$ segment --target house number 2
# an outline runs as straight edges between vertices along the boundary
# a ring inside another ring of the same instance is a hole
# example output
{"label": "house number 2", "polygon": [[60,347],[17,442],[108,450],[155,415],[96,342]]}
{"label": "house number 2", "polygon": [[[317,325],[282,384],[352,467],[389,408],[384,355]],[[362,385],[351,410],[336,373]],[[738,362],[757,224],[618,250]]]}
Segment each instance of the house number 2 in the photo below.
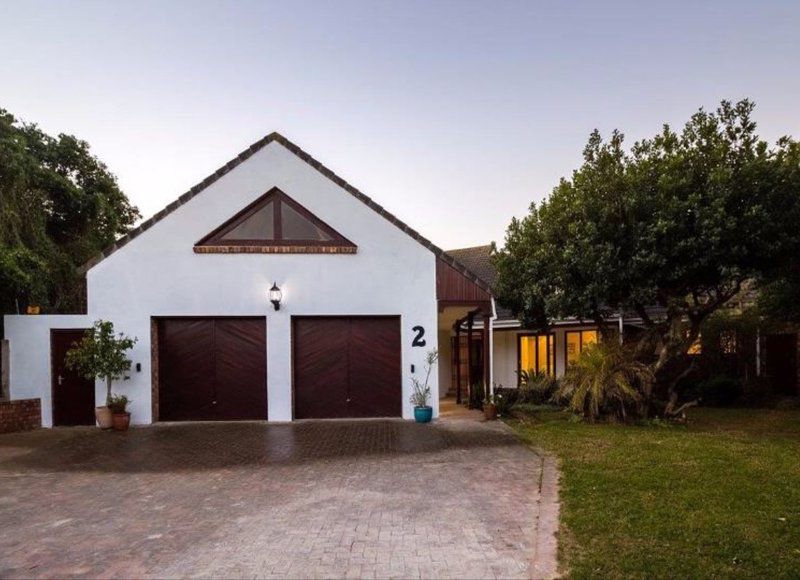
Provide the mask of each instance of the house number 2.
{"label": "house number 2", "polygon": [[425,331],[424,327],[420,326],[415,326],[411,329],[415,334],[415,335],[412,341],[412,347],[422,347],[426,346],[426,340],[424,339]]}

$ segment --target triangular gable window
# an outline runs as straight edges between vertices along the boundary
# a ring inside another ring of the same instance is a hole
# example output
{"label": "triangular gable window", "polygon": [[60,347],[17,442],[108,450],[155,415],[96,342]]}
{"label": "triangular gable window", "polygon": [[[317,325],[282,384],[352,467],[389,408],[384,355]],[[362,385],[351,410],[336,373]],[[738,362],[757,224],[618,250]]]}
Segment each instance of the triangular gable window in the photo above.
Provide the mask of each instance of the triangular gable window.
{"label": "triangular gable window", "polygon": [[274,188],[198,242],[195,246],[196,253],[355,253],[357,249],[355,245],[277,188]]}

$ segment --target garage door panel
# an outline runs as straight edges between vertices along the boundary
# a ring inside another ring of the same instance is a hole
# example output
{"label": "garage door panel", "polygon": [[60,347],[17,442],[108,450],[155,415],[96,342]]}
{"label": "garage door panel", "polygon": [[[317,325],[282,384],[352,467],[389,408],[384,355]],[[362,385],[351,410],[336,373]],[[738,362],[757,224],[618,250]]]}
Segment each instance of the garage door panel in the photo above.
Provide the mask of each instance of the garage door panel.
{"label": "garage door panel", "polygon": [[346,416],[347,352],[348,325],[346,320],[338,319],[296,319],[293,324],[294,355],[294,383],[303,387],[295,389],[295,418],[330,418]]}
{"label": "garage door panel", "polygon": [[172,421],[199,419],[213,410],[214,389],[213,356],[213,323],[209,320],[185,319],[159,320],[159,412],[161,420]]}
{"label": "garage door panel", "polygon": [[216,414],[218,419],[225,420],[248,419],[266,419],[267,400],[266,385],[266,331],[264,319],[220,319],[216,321],[214,337],[215,347],[215,376],[217,397]]}
{"label": "garage door panel", "polygon": [[159,419],[165,421],[267,419],[266,369],[266,322],[264,318],[176,318],[158,320],[159,344]]}
{"label": "garage door panel", "polygon": [[401,416],[402,384],[400,362],[400,336],[399,317],[320,317],[316,318],[297,318],[293,320],[295,418],[370,417]]}
{"label": "garage door panel", "polygon": [[350,417],[388,417],[401,415],[401,398],[400,337],[399,320],[391,318],[379,319],[353,319],[350,334]]}

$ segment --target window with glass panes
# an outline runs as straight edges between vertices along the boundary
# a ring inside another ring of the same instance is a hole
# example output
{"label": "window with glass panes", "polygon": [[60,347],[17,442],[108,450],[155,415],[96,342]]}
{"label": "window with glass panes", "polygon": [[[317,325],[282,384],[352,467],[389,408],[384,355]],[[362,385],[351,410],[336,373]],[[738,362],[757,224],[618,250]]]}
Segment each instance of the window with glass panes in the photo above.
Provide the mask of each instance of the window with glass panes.
{"label": "window with glass panes", "polygon": [[581,352],[590,344],[594,344],[598,342],[598,333],[596,329],[590,330],[567,331],[565,334],[565,353],[567,366],[579,357]]}
{"label": "window with glass panes", "polygon": [[552,376],[555,374],[555,359],[554,338],[552,334],[522,334],[518,336],[518,371],[535,372]]}

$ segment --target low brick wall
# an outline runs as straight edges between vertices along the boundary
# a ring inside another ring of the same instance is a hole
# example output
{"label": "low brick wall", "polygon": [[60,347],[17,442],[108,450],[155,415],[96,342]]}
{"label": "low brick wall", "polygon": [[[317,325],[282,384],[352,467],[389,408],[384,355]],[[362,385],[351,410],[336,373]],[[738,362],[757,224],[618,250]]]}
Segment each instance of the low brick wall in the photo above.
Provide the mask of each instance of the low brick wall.
{"label": "low brick wall", "polygon": [[41,426],[41,406],[40,399],[20,399],[22,400],[0,401],[0,433],[8,433],[12,432],[36,429]]}

